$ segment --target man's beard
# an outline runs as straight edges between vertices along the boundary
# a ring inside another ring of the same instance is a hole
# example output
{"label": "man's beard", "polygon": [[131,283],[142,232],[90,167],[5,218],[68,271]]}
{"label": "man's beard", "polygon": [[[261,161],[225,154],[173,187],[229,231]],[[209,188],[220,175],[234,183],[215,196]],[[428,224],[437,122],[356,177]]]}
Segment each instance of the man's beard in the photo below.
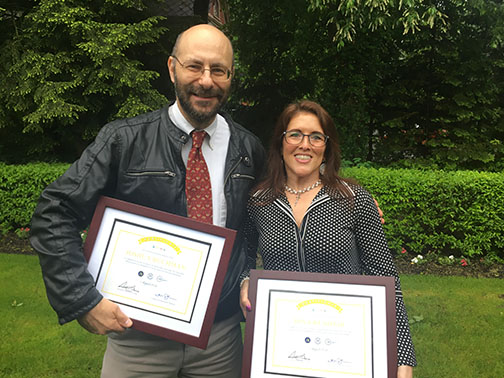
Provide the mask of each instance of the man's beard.
{"label": "man's beard", "polygon": [[[200,86],[193,84],[189,84],[183,85],[178,82],[176,75],[175,76],[175,92],[181,106],[187,115],[198,125],[210,123],[214,118],[218,112],[225,104],[227,100],[229,91],[222,90],[221,88],[215,88],[205,89]],[[216,97],[218,101],[215,105],[207,107],[203,110],[198,110],[191,104],[190,99],[191,93],[201,97]]]}

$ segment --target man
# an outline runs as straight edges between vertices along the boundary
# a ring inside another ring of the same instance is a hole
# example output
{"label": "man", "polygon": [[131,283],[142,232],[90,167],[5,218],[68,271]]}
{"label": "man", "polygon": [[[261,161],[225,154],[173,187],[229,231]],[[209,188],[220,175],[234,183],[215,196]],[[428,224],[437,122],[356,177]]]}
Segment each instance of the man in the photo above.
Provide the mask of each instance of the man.
{"label": "man", "polygon": [[209,222],[238,230],[242,227],[242,216],[248,193],[261,171],[266,155],[258,139],[223,113],[218,113],[228,98],[233,70],[233,53],[230,41],[221,31],[209,25],[197,25],[181,33],[168,60],[168,69],[176,91],[176,102],[162,109],[130,119],[115,121],[105,126],[94,141],[66,173],[44,190],[32,220],[32,246],[38,252],[49,301],[57,313],[61,324],[77,319],[89,332],[109,335],[102,371],[103,377],[126,377],[151,375],[167,377],[239,377],[241,365],[241,343],[239,297],[239,276],[245,264],[245,255],[240,235],[235,242],[207,349],[203,350],[131,329],[132,322],[115,303],[103,298],[95,288],[83,255],[79,231],[88,225],[99,197],[105,195],[183,216],[188,215],[187,200],[192,189],[186,183],[186,171],[193,162],[193,130],[204,130],[201,152],[208,168],[211,190]]}

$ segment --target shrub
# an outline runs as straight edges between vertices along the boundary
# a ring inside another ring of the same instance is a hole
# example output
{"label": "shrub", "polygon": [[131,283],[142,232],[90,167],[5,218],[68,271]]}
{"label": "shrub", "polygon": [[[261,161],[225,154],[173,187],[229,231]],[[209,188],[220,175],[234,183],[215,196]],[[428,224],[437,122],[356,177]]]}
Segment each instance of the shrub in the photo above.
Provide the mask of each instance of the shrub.
{"label": "shrub", "polygon": [[345,168],[344,176],[356,178],[378,201],[385,214],[386,222],[384,226],[390,247],[398,252],[405,248],[414,254],[424,254],[436,252],[446,256],[451,255],[472,257],[488,255],[504,259],[504,175],[495,173],[468,171],[454,171],[450,172],[436,171],[378,169],[360,168]]}
{"label": "shrub", "polygon": [[7,165],[0,162],[0,203],[3,205],[0,213],[0,231],[4,233],[20,227],[24,227],[28,226],[40,194],[44,188],[58,177],[68,168],[69,164],[61,163],[57,164],[37,163],[33,163],[25,165]]}
{"label": "shrub", "polygon": [[[421,254],[426,256],[433,253],[443,256],[453,255],[470,259],[483,256],[493,261],[501,261],[504,257],[504,176],[496,173],[485,173],[469,171],[450,171],[452,172],[358,167],[344,168],[344,175],[358,180],[378,201],[385,215],[386,222],[384,227],[390,247],[399,254],[404,249],[414,255]],[[0,215],[0,231],[5,232],[28,226],[41,191],[64,172],[70,165],[62,163],[57,164],[35,163],[24,165],[7,165],[0,163],[0,201],[2,208]]]}

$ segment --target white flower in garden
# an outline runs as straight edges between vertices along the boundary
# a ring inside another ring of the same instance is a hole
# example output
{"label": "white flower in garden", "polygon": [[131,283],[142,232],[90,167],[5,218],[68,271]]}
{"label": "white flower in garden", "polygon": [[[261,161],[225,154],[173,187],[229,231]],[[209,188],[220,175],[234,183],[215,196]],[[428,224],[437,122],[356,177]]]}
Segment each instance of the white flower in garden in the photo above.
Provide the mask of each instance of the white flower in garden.
{"label": "white flower in garden", "polygon": [[416,257],[412,259],[411,262],[415,264],[418,263],[418,262],[419,261]]}
{"label": "white flower in garden", "polygon": [[449,258],[450,260],[454,260],[454,256],[452,255],[450,255]]}
{"label": "white flower in garden", "polygon": [[417,257],[417,259],[422,260],[423,258],[423,256],[419,254]]}

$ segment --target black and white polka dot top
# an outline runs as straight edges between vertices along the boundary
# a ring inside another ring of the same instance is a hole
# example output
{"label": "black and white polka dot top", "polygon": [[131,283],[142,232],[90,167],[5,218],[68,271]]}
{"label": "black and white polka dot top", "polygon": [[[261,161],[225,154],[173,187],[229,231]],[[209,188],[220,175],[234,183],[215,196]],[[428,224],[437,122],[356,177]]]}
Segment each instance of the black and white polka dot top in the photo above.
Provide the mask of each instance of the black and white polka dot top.
{"label": "black and white polka dot top", "polygon": [[411,338],[408,320],[396,267],[387,244],[376,206],[370,194],[358,185],[349,184],[354,196],[352,200],[339,196],[330,196],[325,187],[320,190],[307,210],[300,227],[298,227],[287,198],[283,195],[271,202],[264,202],[264,192],[257,192],[249,199],[248,208],[249,217],[246,228],[246,237],[248,245],[248,269],[241,276],[248,277],[249,269],[256,267],[256,251],[262,256],[264,269],[271,270],[300,271],[325,273],[388,276],[395,277],[396,297],[396,314],[398,346],[398,365],[416,366],[416,358]]}

